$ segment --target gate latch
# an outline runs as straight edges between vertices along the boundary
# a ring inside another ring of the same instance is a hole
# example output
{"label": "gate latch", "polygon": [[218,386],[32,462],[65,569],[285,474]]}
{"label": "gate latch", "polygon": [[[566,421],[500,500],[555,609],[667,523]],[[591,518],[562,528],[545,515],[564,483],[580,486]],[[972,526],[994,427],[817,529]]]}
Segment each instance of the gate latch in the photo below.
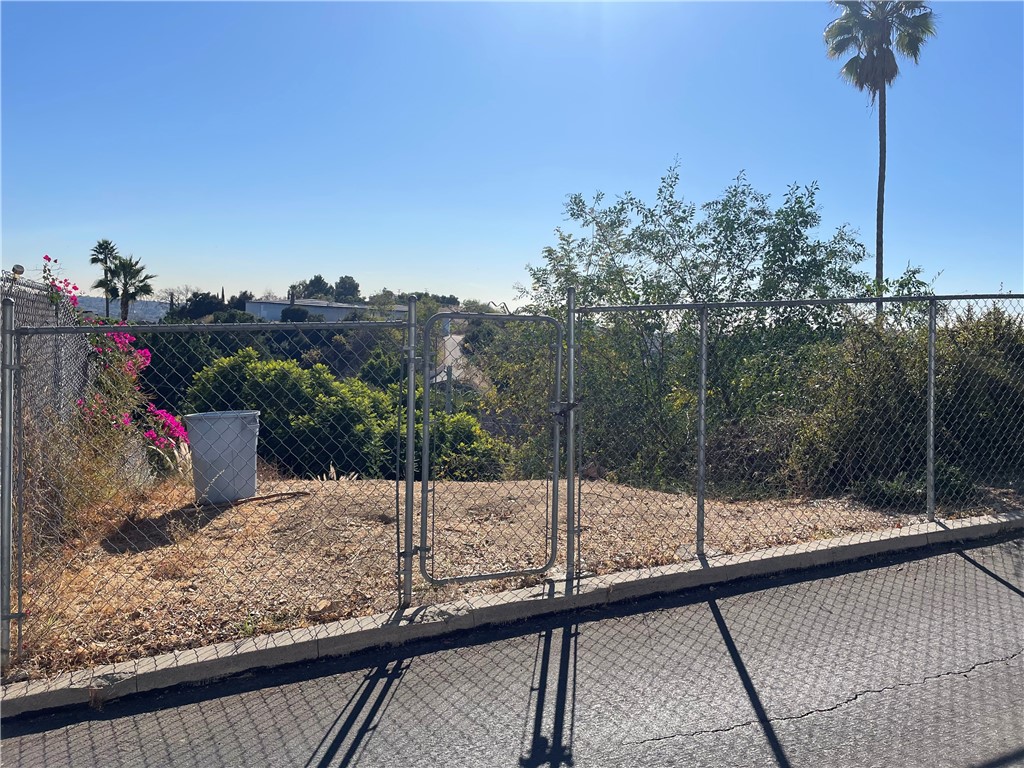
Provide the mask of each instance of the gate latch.
{"label": "gate latch", "polygon": [[564,425],[569,412],[578,407],[582,401],[582,398],[575,401],[569,402],[551,403],[549,407],[549,412],[558,420],[560,424]]}

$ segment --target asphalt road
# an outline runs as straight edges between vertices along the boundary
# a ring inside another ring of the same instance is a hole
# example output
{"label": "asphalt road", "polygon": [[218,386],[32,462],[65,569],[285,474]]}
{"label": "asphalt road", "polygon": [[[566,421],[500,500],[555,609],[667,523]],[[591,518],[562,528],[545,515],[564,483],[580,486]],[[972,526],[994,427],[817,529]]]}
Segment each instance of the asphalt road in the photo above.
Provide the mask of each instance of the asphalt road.
{"label": "asphalt road", "polygon": [[647,601],[619,610],[481,632],[448,643],[434,642],[329,663],[301,666],[109,704],[104,711],[80,710],[3,723],[2,760],[10,766],[773,766],[1024,766],[1024,541],[1019,539],[962,551],[941,550],[919,559],[892,559],[779,580],[746,584]]}

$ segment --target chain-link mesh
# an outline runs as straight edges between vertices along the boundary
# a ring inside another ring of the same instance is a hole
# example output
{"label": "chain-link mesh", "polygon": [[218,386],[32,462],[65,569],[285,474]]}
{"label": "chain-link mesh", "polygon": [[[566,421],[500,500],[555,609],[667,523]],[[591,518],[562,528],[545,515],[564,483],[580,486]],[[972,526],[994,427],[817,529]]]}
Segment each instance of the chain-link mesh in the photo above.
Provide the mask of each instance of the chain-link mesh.
{"label": "chain-link mesh", "polygon": [[581,356],[576,381],[580,435],[579,488],[580,541],[578,574],[585,576],[674,562],[681,547],[694,540],[695,518],[697,399],[697,315],[690,310],[660,313],[632,311],[605,315],[585,315],[577,325],[577,343]]}
{"label": "chain-link mesh", "polygon": [[[49,409],[63,418],[67,418],[74,400],[85,387],[87,366],[90,349],[84,338],[63,336],[36,337],[20,363],[20,379],[24,401],[29,409],[39,411]],[[15,327],[30,326],[56,326],[77,324],[77,313],[72,305],[57,292],[44,284],[18,277],[5,270],[0,274],[0,299],[11,298],[14,302],[14,323]]]}
{"label": "chain-link mesh", "polygon": [[1024,491],[1024,300],[955,300],[938,304],[935,347],[935,481],[938,513],[949,516],[961,516],[1021,508]]}
{"label": "chain-link mesh", "polygon": [[[380,614],[398,615],[405,589],[414,607],[471,597],[475,606],[554,592],[535,583],[564,574],[568,528],[579,528],[576,574],[581,577],[765,550],[779,545],[890,531],[928,519],[1024,509],[1024,304],[1020,298],[890,301],[879,318],[872,303],[589,309],[576,319],[576,392],[561,384],[567,358],[559,324],[542,318],[450,314],[416,330],[416,349],[409,350],[405,324],[384,322],[166,326],[76,326],[37,288],[16,295],[15,530],[19,647],[8,681],[344,619],[379,627]],[[566,525],[567,452],[563,426],[571,413],[577,421],[576,525]],[[420,355],[414,387],[412,495],[405,495],[410,355]],[[429,414],[427,456],[423,456],[424,410]]]}
{"label": "chain-link mesh", "polygon": [[14,675],[43,673],[134,658],[285,629],[384,612],[396,606],[397,483],[402,472],[403,325],[348,322],[331,326],[205,326],[165,327],[97,326],[19,330],[17,351],[26,375],[42,349],[79,345],[89,354],[75,386],[40,399],[30,376],[20,379],[18,497],[24,614],[23,653],[15,663]]}
{"label": "chain-link mesh", "polygon": [[492,317],[452,314],[439,316],[428,326],[426,370],[429,374],[428,465],[424,527],[426,546],[424,562],[426,575],[438,581],[476,579],[490,575],[543,571],[552,564],[553,515],[558,488],[554,483],[558,430],[553,409],[558,399],[562,338],[558,323],[538,317]]}
{"label": "chain-link mesh", "polygon": [[[872,304],[796,304],[784,306],[706,306],[702,343],[702,308],[589,310],[580,315],[580,517],[580,565],[583,575],[660,565],[907,526],[928,520],[930,505],[938,516],[963,516],[1024,509],[1024,305],[1020,299],[887,302],[880,317]],[[929,459],[929,306],[935,304],[934,452]]]}

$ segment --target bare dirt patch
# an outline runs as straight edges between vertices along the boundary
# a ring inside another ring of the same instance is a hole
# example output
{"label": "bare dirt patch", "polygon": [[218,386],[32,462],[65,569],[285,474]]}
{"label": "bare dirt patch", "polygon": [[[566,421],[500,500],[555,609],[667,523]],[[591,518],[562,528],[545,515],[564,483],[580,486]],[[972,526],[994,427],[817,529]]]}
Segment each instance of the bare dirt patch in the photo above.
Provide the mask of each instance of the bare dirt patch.
{"label": "bare dirt patch", "polygon": [[[399,500],[394,482],[371,480],[309,481],[264,477],[258,497],[235,505],[196,508],[190,487],[180,481],[159,485],[145,502],[89,540],[68,541],[62,549],[32,558],[26,565],[23,652],[6,681],[40,676],[281,630],[394,610],[398,598],[397,561]],[[543,481],[435,483],[428,529],[431,546],[427,571],[437,578],[543,566],[550,549],[551,487]],[[696,501],[691,495],[656,492],[595,480],[582,483],[580,564],[584,573],[600,574],[683,561],[695,557]],[[891,514],[845,499],[708,502],[705,514],[708,552],[735,553],[864,531],[889,529],[922,521],[923,515]],[[416,574],[413,603],[422,605],[522,586],[537,580],[519,577],[435,587]],[[1020,494],[994,491],[974,507],[955,511],[961,516],[1024,508]],[[558,521],[559,570],[564,571],[565,520]]]}

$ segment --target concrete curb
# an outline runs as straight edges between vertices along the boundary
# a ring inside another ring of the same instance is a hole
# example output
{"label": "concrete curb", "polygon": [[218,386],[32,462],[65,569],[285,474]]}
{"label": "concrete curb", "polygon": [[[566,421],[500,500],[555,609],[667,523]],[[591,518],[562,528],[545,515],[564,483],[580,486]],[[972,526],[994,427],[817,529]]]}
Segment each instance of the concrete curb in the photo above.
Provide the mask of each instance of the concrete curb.
{"label": "concrete curb", "polygon": [[16,683],[3,687],[2,714],[7,717],[84,704],[95,706],[125,696],[191,683],[206,682],[243,672],[346,655],[370,649],[397,646],[417,640],[436,638],[475,628],[547,616],[737,580],[791,572],[938,545],[978,541],[1015,531],[1024,531],[1024,511],[990,516],[922,524],[734,555],[584,579],[574,596],[554,595],[558,582],[549,580],[544,585],[477,597],[472,599],[293,630],[70,673],[45,680]]}

